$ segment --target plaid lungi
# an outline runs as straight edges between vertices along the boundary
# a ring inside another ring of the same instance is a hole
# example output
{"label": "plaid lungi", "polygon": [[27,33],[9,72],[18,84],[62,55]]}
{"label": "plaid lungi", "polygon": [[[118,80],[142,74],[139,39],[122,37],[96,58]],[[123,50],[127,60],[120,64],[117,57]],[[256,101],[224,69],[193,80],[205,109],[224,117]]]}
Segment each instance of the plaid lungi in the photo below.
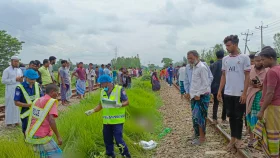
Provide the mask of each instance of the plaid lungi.
{"label": "plaid lungi", "polygon": [[[46,158],[50,157],[54,158],[58,158],[62,157],[62,151],[57,144],[52,138],[48,143],[44,144],[38,144],[34,145],[34,150],[35,152],[40,154],[40,158]],[[39,137],[35,137],[33,138],[37,138]]]}

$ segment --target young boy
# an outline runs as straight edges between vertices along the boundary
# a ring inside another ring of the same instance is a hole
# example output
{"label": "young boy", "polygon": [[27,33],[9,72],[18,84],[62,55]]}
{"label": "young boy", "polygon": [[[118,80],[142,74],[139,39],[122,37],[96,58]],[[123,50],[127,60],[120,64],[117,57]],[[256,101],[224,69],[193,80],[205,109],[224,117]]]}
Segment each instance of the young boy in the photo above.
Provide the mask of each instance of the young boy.
{"label": "young boy", "polygon": [[[31,107],[32,112],[30,114],[27,128],[26,133],[26,142],[30,143],[34,145],[34,150],[39,153],[41,158],[50,157],[62,157],[62,153],[61,149],[57,146],[62,144],[62,139],[59,134],[56,124],[55,119],[56,118],[58,117],[58,113],[57,108],[58,102],[56,99],[58,95],[58,88],[55,84],[51,84],[46,86],[46,95],[34,101]],[[58,145],[55,142],[52,137],[53,133],[54,132],[56,136],[58,141]]]}

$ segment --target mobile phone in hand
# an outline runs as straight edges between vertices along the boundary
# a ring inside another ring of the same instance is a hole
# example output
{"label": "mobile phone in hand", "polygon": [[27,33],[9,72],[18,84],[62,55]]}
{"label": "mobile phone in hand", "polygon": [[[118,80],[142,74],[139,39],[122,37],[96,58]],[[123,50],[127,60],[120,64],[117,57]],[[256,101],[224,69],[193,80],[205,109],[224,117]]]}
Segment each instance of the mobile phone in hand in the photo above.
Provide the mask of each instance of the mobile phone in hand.
{"label": "mobile phone in hand", "polygon": [[261,83],[259,78],[258,77],[258,76],[255,77],[257,81],[257,83]]}

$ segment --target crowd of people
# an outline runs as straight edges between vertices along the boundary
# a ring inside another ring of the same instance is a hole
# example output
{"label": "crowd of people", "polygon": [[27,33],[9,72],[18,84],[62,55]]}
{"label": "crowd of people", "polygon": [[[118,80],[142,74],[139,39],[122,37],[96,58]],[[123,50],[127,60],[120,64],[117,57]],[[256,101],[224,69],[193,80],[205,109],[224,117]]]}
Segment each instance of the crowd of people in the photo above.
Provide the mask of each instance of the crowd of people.
{"label": "crowd of people", "polygon": [[[239,39],[237,35],[231,35],[224,38],[224,43],[229,54],[224,57],[225,53],[222,49],[216,52],[217,62],[212,60],[209,67],[203,60],[199,58],[199,53],[193,49],[187,53],[188,65],[183,64],[181,67],[172,68],[172,64],[167,68],[160,70],[160,78],[167,81],[171,87],[173,81],[177,81],[180,86],[181,97],[185,96],[189,100],[191,105],[193,126],[194,134],[191,143],[193,145],[199,145],[204,143],[206,139],[206,118],[208,114],[208,108],[211,96],[213,97],[213,112],[212,117],[214,124],[230,124],[231,141],[227,146],[227,150],[230,151],[238,149],[242,149],[247,147],[242,140],[242,131],[244,123],[246,127],[247,131],[244,135],[250,134],[250,140],[247,146],[263,150],[267,157],[279,157],[280,135],[280,81],[280,67],[277,62],[277,54],[275,50],[269,46],[264,47],[261,51],[255,54],[246,55],[241,53],[238,48]],[[222,104],[221,122],[218,122],[218,116],[217,116],[219,104]],[[228,116],[229,122],[227,120]]]}
{"label": "crowd of people", "polygon": [[[239,38],[235,35],[230,35],[223,40],[229,55],[225,55],[223,49],[216,52],[217,61],[212,61],[209,66],[199,57],[199,53],[195,50],[191,50],[187,54],[188,63],[174,68],[172,64],[167,68],[161,70],[159,79],[156,71],[151,72],[151,81],[154,91],[160,90],[160,80],[166,80],[171,88],[174,80],[180,87],[181,98],[185,97],[190,101],[194,134],[191,141],[191,145],[202,145],[206,140],[206,119],[211,96],[213,96],[213,116],[214,124],[230,124],[231,139],[227,147],[228,151],[247,148],[242,140],[242,131],[244,123],[250,136],[249,147],[262,148],[268,157],[279,157],[280,135],[280,90],[280,67],[277,62],[277,55],[275,50],[267,45],[260,52],[249,56],[241,53],[238,48]],[[43,60],[42,64],[37,60],[31,61],[28,67],[20,64],[18,56],[13,56],[9,67],[4,70],[1,82],[6,85],[5,94],[5,123],[8,127],[22,124],[22,131],[27,142],[35,145],[35,149],[40,153],[41,157],[53,155],[61,155],[61,151],[58,145],[63,143],[56,126],[55,118],[58,117],[57,100],[59,88],[62,105],[69,105],[71,94],[72,77],[76,77],[76,92],[80,99],[84,98],[87,84],[89,91],[93,91],[95,83],[100,83],[102,100],[96,108],[86,111],[87,116],[103,109],[103,132],[106,149],[106,155],[114,157],[113,138],[115,138],[117,145],[123,147],[122,156],[130,157],[127,147],[122,137],[123,125],[125,118],[125,107],[129,105],[128,98],[123,88],[131,88],[131,78],[142,76],[142,68],[122,68],[118,70],[110,64],[94,67],[92,63],[85,69],[83,62],[78,63],[71,73],[71,64],[66,60],[61,60],[61,66],[58,70],[57,79],[53,71],[53,66],[56,62],[56,57],[52,56]],[[222,107],[221,123],[218,120],[218,109],[220,103]],[[58,144],[51,138],[53,132],[57,136]]]}

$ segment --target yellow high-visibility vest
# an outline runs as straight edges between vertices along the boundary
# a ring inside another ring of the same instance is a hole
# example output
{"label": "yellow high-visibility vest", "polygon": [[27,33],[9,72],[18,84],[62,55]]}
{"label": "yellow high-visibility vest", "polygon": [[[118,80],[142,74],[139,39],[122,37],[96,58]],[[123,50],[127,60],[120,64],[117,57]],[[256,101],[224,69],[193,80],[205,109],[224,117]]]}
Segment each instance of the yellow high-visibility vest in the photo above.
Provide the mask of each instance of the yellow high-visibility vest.
{"label": "yellow high-visibility vest", "polygon": [[[34,85],[35,87],[35,95],[31,96],[27,93],[25,89],[22,85],[23,84],[19,84],[18,86],[21,90],[27,103],[28,104],[32,104],[32,100],[33,101],[38,98],[40,98],[40,92],[39,85],[36,81]],[[20,118],[22,119],[27,117],[27,115],[28,117],[30,113],[30,109],[28,110],[22,114],[20,114]],[[22,107],[19,107],[20,111],[22,110]]]}
{"label": "yellow high-visibility vest", "polygon": [[[55,102],[57,106],[58,105],[58,101],[55,99],[50,98],[43,109],[36,106],[35,103],[36,103],[38,99],[36,99],[33,103],[31,107],[31,112],[29,117],[27,129],[25,135],[26,133],[26,137],[25,141],[28,143],[35,144],[44,144],[49,142],[52,138],[51,136],[47,136],[43,138],[35,138],[33,137],[47,116],[50,110],[54,104]],[[33,119],[37,120],[31,128],[31,120]]]}
{"label": "yellow high-visibility vest", "polygon": [[102,107],[103,117],[103,124],[117,124],[124,123],[125,121],[125,107],[114,107],[116,106],[109,103],[107,102],[110,101],[115,101],[116,104],[121,104],[120,98],[121,94],[121,91],[122,87],[117,85],[115,85],[115,86],[111,93],[109,99],[107,95],[107,94],[103,89],[101,92],[101,99],[100,97]]}

